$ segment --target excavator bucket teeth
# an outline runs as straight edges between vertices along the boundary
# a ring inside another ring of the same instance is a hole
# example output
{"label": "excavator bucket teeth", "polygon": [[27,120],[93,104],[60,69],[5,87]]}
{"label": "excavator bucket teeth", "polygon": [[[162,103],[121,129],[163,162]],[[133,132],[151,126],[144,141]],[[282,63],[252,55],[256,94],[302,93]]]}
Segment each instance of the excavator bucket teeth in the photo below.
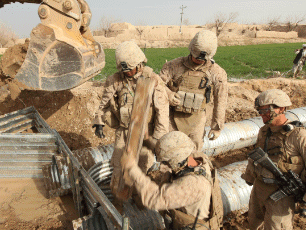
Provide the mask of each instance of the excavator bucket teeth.
{"label": "excavator bucket teeth", "polygon": [[88,41],[83,37],[84,43],[79,45],[76,41],[71,41],[57,38],[55,29],[41,24],[40,24],[32,30],[30,42],[27,54],[25,60],[20,69],[15,77],[15,79],[30,88],[38,90],[55,91],[70,89],[75,87],[83,83],[98,74],[105,67],[105,55],[101,45],[98,42]]}

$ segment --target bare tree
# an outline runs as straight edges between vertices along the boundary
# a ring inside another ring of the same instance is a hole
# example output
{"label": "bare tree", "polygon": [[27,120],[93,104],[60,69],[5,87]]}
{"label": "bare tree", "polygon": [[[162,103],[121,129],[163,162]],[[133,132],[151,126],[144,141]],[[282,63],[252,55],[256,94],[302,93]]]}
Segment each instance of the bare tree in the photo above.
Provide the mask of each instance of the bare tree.
{"label": "bare tree", "polygon": [[267,29],[269,31],[271,31],[273,27],[278,25],[280,24],[280,20],[281,16],[279,16],[272,18],[268,18],[267,21],[267,26],[268,24]]}
{"label": "bare tree", "polygon": [[102,32],[106,38],[111,31],[111,24],[113,23],[117,23],[121,21],[120,19],[116,19],[112,17],[108,17],[104,16],[100,19],[99,24],[97,30],[98,31]]}
{"label": "bare tree", "polygon": [[228,23],[232,23],[235,22],[235,21],[238,16],[238,12],[232,12],[228,14],[223,13],[219,12],[216,15],[215,13],[214,22],[215,23],[213,23],[216,28],[216,35],[219,36],[224,29]]}
{"label": "bare tree", "polygon": [[302,15],[295,15],[294,17],[292,16],[288,16],[285,21],[286,26],[288,31],[292,31],[296,29],[301,22],[305,21],[306,17],[305,15],[301,16]]}
{"label": "bare tree", "polygon": [[185,26],[191,25],[191,24],[188,18],[185,18],[183,21],[183,25],[187,25]]}
{"label": "bare tree", "polygon": [[0,23],[0,47],[1,47],[7,43],[7,42],[11,40],[15,40],[19,38],[18,37],[12,29],[8,26],[1,22]]}
{"label": "bare tree", "polygon": [[139,36],[139,40],[141,40],[143,33],[145,29],[145,23],[143,22],[138,22],[136,27],[135,25],[136,31],[137,31]]}

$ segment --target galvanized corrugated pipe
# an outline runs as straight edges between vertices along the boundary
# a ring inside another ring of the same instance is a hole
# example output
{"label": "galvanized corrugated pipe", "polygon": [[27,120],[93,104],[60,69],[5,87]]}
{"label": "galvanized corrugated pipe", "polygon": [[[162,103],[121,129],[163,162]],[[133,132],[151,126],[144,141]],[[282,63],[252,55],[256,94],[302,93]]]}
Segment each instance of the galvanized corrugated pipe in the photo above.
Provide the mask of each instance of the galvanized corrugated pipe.
{"label": "galvanized corrugated pipe", "polygon": [[[110,160],[114,150],[114,146],[112,144],[108,145],[96,147],[73,151],[74,156],[76,157],[82,166],[94,180],[108,198],[108,199],[112,200],[113,196],[110,191],[109,184],[111,178],[112,170],[113,170],[110,164]],[[51,197],[56,196],[61,196],[66,194],[70,191],[71,187],[69,180],[69,171],[68,164],[65,158],[61,156],[53,156],[52,163],[43,168],[43,172],[45,181],[45,185]],[[93,199],[85,192],[85,199],[87,199],[89,204],[95,205]],[[93,209],[90,206],[89,209]]]}
{"label": "galvanized corrugated pipe", "polygon": [[[206,127],[205,130],[206,134],[204,138],[204,144],[202,150],[206,155],[213,156],[220,154],[219,153],[226,152],[230,150],[238,149],[250,146],[256,143],[258,133],[260,128],[264,125],[262,121],[261,117],[254,117],[256,118],[247,119],[242,121],[226,123],[223,130],[222,129],[220,136],[216,140],[210,141],[207,136],[210,130],[210,127]],[[286,112],[286,117],[291,121],[297,120],[301,122],[305,125],[306,123],[306,106],[301,108],[293,109]]]}
{"label": "galvanized corrugated pipe", "polygon": [[[245,170],[248,161],[243,161],[232,164],[219,169],[218,170],[218,176],[220,180],[220,184],[224,209],[224,213],[227,214],[232,211],[243,209],[247,210],[251,187],[247,185],[241,177],[241,175]],[[83,160],[88,161],[83,163],[89,166],[88,162],[92,162],[93,165],[87,171],[89,174],[109,199],[112,200],[113,196],[109,186],[112,173],[112,168],[110,165],[110,158],[114,150],[113,146],[109,145],[96,148],[91,148],[78,151],[78,155],[82,157]],[[95,201],[86,187],[83,186],[83,193],[86,205],[91,214],[96,206]],[[52,170],[57,170],[63,173],[54,172],[54,174],[61,174],[61,180],[57,180],[57,182],[68,180],[68,170],[61,170],[66,167],[64,164],[58,162],[57,166],[52,168]],[[96,152],[93,156],[92,152]]]}
{"label": "galvanized corrugated pipe", "polygon": [[242,162],[237,162],[218,169],[218,175],[220,183],[221,192],[223,204],[224,215],[228,214],[232,211],[238,210],[247,211],[248,209],[248,205],[252,186],[247,185],[243,179],[242,180],[241,175],[245,170],[247,165],[247,161],[240,161]]}
{"label": "galvanized corrugated pipe", "polygon": [[[253,145],[256,141],[259,129],[264,125],[260,117],[255,118],[249,119],[243,121],[227,123],[222,131],[220,136],[217,140],[209,141],[205,135],[203,150],[207,155],[216,155],[220,153]],[[220,184],[224,209],[224,213],[227,214],[232,211],[243,209],[247,209],[251,188],[240,177],[242,172],[244,172],[247,162],[239,162],[229,165],[218,170],[218,174],[220,179]],[[111,174],[109,164],[109,160],[115,148],[111,145],[76,151],[76,156],[84,167],[91,175],[97,183],[103,182],[101,185],[101,189],[112,199],[108,184],[110,180]],[[286,111],[286,117],[290,120],[298,120],[304,124],[306,123],[306,107]],[[93,200],[89,197],[85,197],[89,209],[93,209],[94,205]],[[210,127],[206,127],[206,136],[209,131]],[[64,176],[68,178],[68,174]]]}

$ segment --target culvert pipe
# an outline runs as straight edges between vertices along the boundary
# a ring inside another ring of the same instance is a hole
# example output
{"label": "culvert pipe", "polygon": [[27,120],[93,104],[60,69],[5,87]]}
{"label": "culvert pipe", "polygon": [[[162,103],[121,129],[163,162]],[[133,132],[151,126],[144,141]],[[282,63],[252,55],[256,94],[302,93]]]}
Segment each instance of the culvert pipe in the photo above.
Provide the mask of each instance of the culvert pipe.
{"label": "culvert pipe", "polygon": [[[208,134],[210,130],[210,127],[205,127],[204,145],[201,151],[210,156],[215,156],[221,153],[250,146],[256,143],[258,133],[260,128],[264,125],[261,117],[256,117],[241,121],[235,122],[226,123],[220,135],[217,139],[212,141],[208,139]],[[296,109],[288,110],[285,114],[288,119],[292,121],[297,120],[306,125],[306,107]]]}
{"label": "culvert pipe", "polygon": [[[248,186],[241,177],[241,175],[245,170],[248,161],[243,161],[241,162],[237,162],[218,169],[218,176],[220,183],[223,205],[225,215],[233,211],[242,209],[247,210],[251,190],[251,186]],[[87,172],[100,188],[111,202],[113,198],[110,188],[110,182],[113,168],[110,165],[110,159],[114,149],[112,145],[105,146],[94,148],[89,148],[82,150],[78,150],[78,155],[87,160],[87,166],[89,167],[88,161],[92,163],[91,167],[87,171]],[[91,195],[88,188],[86,186],[82,186],[83,190],[83,196],[87,209],[91,214],[96,207],[96,201]],[[57,186],[60,181],[65,181],[69,180],[68,174],[68,170],[61,169],[66,167],[61,160],[51,169],[60,171],[52,174],[60,174],[61,180],[56,180],[55,182]],[[52,193],[60,196],[62,193]],[[64,188],[57,189],[61,192]],[[66,189],[68,184],[64,185]],[[95,155],[90,153],[95,153]]]}

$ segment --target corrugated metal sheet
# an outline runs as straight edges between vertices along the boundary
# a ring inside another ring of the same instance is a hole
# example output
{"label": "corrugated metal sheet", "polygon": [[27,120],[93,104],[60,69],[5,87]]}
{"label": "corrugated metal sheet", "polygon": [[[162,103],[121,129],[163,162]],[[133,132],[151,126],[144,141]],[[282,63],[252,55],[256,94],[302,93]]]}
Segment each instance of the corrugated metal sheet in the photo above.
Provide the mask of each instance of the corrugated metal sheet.
{"label": "corrugated metal sheet", "polygon": [[56,142],[56,138],[49,126],[43,119],[34,107],[30,107],[25,109],[17,111],[0,116],[0,178],[6,178],[10,177],[17,178],[43,178],[42,169],[43,166],[50,163],[52,156],[58,154],[58,146]]}

